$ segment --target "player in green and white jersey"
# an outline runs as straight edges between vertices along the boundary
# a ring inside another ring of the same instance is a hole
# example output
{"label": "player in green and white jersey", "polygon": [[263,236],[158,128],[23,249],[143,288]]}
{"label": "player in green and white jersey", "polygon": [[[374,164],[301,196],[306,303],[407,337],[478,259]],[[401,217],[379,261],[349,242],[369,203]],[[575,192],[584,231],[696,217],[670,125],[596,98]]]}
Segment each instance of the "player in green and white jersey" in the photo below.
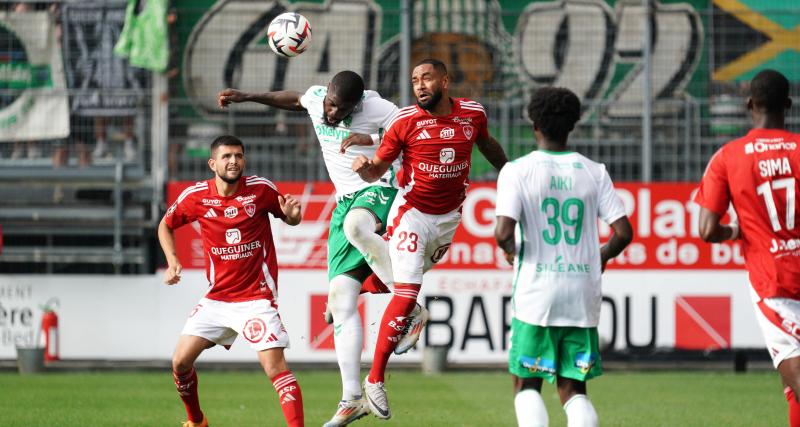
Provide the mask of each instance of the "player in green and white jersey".
{"label": "player in green and white jersey", "polygon": [[[391,264],[386,243],[380,235],[384,233],[388,213],[397,192],[394,181],[395,167],[390,168],[380,180],[374,183],[366,183],[351,168],[353,160],[360,155],[372,158],[378,147],[381,134],[399,110],[392,102],[382,99],[376,91],[365,90],[362,78],[352,71],[343,71],[336,74],[327,86],[312,86],[304,93],[292,91],[280,91],[257,94],[228,89],[221,91],[218,96],[219,105],[224,108],[231,103],[254,102],[285,110],[307,111],[321,147],[325,164],[336,191],[337,204],[332,216],[328,239],[328,264],[329,292],[328,307],[333,318],[335,346],[343,384],[343,395],[335,416],[325,425],[330,427],[345,425],[369,413],[362,396],[360,381],[360,361],[363,342],[363,331],[357,308],[357,300],[364,281],[373,271],[386,286],[393,283]],[[426,310],[418,305],[409,324],[423,322],[427,319]],[[419,332],[401,337],[407,342],[418,339]]]}
{"label": "player in green and white jersey", "polygon": [[[570,426],[597,426],[597,415],[586,394],[586,381],[602,373],[597,332],[601,301],[601,274],[608,260],[618,255],[632,240],[632,230],[623,205],[604,166],[566,148],[568,136],[580,117],[580,100],[568,89],[548,87],[536,90],[528,107],[539,149],[505,165],[498,176],[496,209],[497,221],[495,233],[498,243],[514,266],[513,309],[509,370],[515,381],[515,407],[519,425],[548,425],[548,418],[544,403],[540,395],[543,379],[556,384]],[[615,232],[606,245],[600,246],[597,225],[598,217],[610,225]]]}

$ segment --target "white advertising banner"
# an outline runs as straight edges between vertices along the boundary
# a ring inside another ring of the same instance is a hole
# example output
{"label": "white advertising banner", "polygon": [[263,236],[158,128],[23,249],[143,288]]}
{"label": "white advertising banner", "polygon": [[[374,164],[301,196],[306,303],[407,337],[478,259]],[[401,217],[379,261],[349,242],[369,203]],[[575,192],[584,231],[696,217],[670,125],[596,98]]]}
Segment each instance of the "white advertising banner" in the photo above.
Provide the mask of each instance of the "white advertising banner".
{"label": "white advertising banner", "polygon": [[[187,316],[204,292],[205,277],[201,271],[185,271],[180,285],[163,286],[160,275],[119,277],[0,275],[0,359],[15,359],[15,345],[29,345],[36,341],[44,303],[55,297],[58,301],[60,354],[62,359],[168,360]],[[604,299],[600,324],[601,340],[620,350],[640,346],[697,349],[711,349],[737,347],[758,348],[763,346],[749,295],[746,273],[742,271],[649,271],[608,271],[604,278]],[[456,363],[493,363],[506,361],[510,319],[511,271],[435,270],[427,274],[419,300],[431,310],[431,321],[421,339],[421,345],[450,345],[449,361]],[[284,270],[280,276],[280,312],[291,338],[291,349],[287,351],[288,360],[298,362],[335,362],[331,327],[323,322],[322,313],[327,296],[325,270]],[[361,304],[367,339],[363,360],[370,361],[379,319],[390,295],[365,295]],[[218,347],[205,352],[201,361],[256,361],[246,341],[239,339],[229,351]],[[394,363],[420,361],[421,352],[413,350],[406,355],[393,357]]]}

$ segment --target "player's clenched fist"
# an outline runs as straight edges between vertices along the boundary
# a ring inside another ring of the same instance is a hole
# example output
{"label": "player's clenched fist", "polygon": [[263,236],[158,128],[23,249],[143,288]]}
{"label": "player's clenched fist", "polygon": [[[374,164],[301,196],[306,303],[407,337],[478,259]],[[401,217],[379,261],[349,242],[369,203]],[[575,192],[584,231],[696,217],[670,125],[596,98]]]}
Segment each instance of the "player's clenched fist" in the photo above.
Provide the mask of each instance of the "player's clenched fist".
{"label": "player's clenched fist", "polygon": [[243,92],[233,89],[226,89],[219,92],[218,97],[218,105],[222,108],[226,107],[232,103],[238,103],[243,102],[247,100],[245,95]]}
{"label": "player's clenched fist", "polygon": [[172,285],[176,284],[180,281],[181,277],[180,275],[182,270],[182,266],[177,263],[173,265],[168,267],[165,272],[164,277],[164,283],[168,285]]}
{"label": "player's clenched fist", "polygon": [[301,219],[301,206],[299,201],[289,194],[281,196],[281,195],[278,196],[278,200],[282,211],[287,217],[285,222],[290,225],[296,225],[300,223]]}
{"label": "player's clenched fist", "polygon": [[352,170],[357,173],[362,172],[366,170],[372,165],[372,161],[363,155],[359,155],[359,156],[355,158],[352,164]]}

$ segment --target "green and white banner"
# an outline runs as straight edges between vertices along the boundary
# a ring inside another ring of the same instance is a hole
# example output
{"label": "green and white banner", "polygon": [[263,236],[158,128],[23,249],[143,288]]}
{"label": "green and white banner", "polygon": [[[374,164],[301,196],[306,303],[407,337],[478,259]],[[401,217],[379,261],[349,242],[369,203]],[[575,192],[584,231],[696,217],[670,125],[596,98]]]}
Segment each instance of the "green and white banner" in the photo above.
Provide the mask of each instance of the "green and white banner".
{"label": "green and white banner", "polygon": [[17,13],[1,12],[0,17],[0,141],[20,141],[63,138],[69,136],[69,124],[68,101],[61,52],[56,38],[55,29],[47,12],[33,12]]}

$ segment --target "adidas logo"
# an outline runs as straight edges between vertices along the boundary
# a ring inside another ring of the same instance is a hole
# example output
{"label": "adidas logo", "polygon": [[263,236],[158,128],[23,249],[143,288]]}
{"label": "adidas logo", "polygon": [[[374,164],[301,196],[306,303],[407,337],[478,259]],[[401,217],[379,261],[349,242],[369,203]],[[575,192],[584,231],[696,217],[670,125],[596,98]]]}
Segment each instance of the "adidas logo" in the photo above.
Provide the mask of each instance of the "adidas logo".
{"label": "adidas logo", "polygon": [[209,218],[217,217],[217,215],[213,208],[210,208],[204,216],[204,217]]}
{"label": "adidas logo", "polygon": [[266,341],[269,342],[273,342],[278,340],[277,336],[274,334],[270,334]]}
{"label": "adidas logo", "polygon": [[418,135],[416,139],[416,140],[420,140],[429,139],[431,138],[430,134],[428,133],[426,129],[423,129]]}
{"label": "adidas logo", "polygon": [[286,393],[281,400],[281,403],[282,405],[296,400],[292,394]]}

